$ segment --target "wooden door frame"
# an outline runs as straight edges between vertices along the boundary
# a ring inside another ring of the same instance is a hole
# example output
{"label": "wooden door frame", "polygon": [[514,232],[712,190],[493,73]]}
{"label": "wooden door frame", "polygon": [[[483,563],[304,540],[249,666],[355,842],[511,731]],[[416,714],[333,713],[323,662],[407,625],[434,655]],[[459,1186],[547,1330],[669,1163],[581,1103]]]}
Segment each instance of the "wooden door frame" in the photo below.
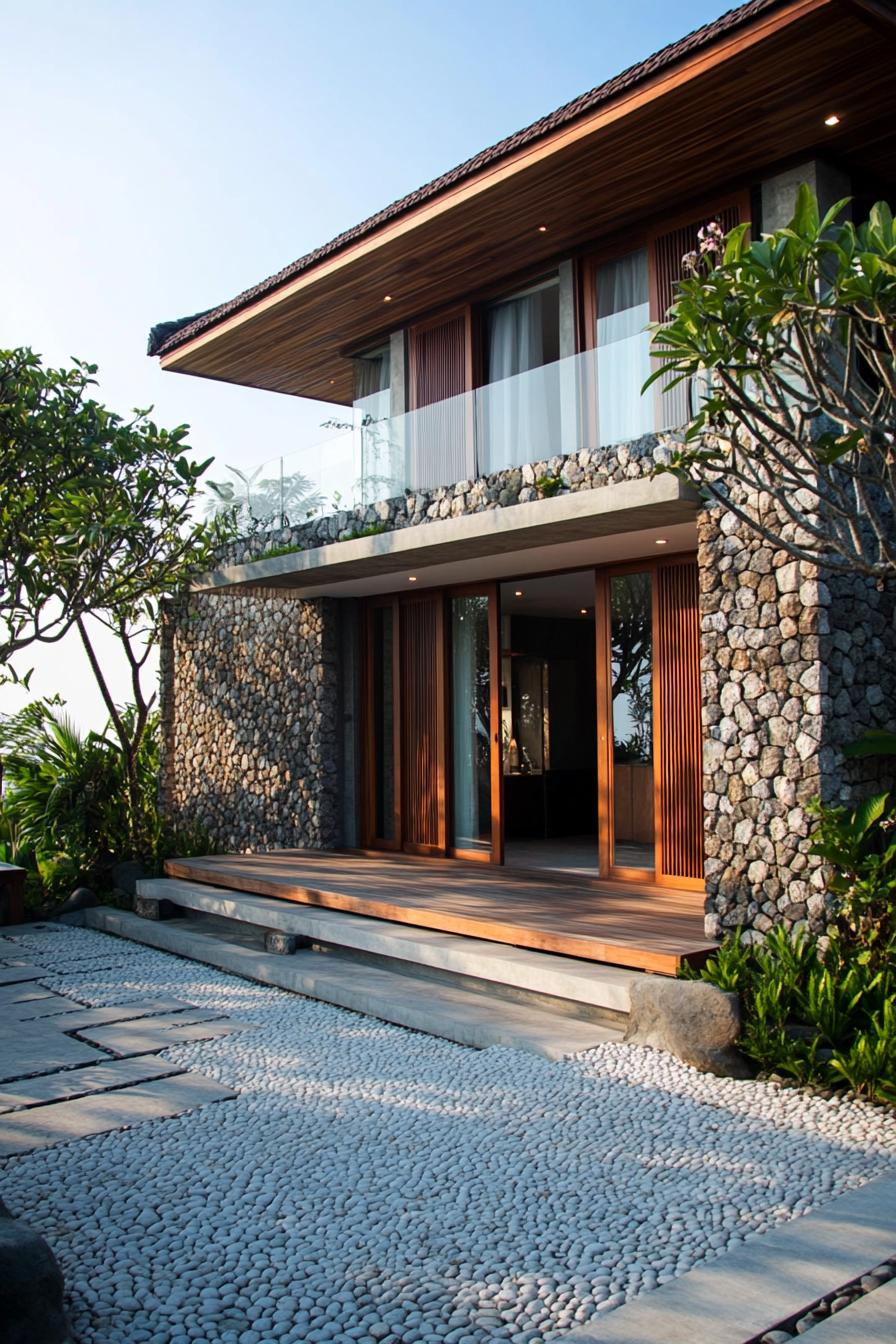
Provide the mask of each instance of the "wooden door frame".
{"label": "wooden door frame", "polygon": [[[595,569],[595,610],[597,671],[598,869],[599,877],[626,882],[646,882],[656,886],[700,891],[704,889],[705,881],[670,875],[664,871],[662,824],[663,820],[660,766],[662,745],[668,726],[662,701],[662,660],[666,655],[659,636],[659,618],[656,575],[659,569],[675,565],[689,565],[695,562],[695,552],[684,552]],[[654,824],[654,864],[652,869],[625,867],[612,862],[615,839],[615,800],[610,666],[612,649],[611,640],[610,579],[636,573],[649,573],[651,577],[651,661],[653,802]]]}
{"label": "wooden door frame", "polygon": [[[491,845],[488,852],[469,850],[449,844],[446,856],[476,862],[504,865],[503,799],[503,756],[501,735],[500,580],[490,580],[477,583],[451,586],[443,590],[446,610],[454,597],[485,596],[489,599],[489,666],[490,688],[489,704],[490,724],[490,775]],[[451,670],[453,666],[450,636],[450,621],[445,619],[446,639],[444,656],[446,684],[450,684]],[[449,799],[453,799],[453,767],[452,752],[446,751],[446,789]],[[446,741],[452,742],[450,705],[446,694]],[[449,834],[454,835],[453,805],[448,808]]]}
{"label": "wooden door frame", "polygon": [[[400,852],[402,848],[401,763],[400,704],[401,682],[399,663],[400,655],[400,603],[398,594],[369,597],[364,600],[362,612],[362,683],[361,694],[362,716],[361,729],[362,767],[361,830],[364,848]],[[386,839],[375,835],[376,770],[373,642],[373,614],[376,609],[387,607],[392,609],[392,697],[393,713],[392,746],[394,783],[393,788],[393,839]]]}

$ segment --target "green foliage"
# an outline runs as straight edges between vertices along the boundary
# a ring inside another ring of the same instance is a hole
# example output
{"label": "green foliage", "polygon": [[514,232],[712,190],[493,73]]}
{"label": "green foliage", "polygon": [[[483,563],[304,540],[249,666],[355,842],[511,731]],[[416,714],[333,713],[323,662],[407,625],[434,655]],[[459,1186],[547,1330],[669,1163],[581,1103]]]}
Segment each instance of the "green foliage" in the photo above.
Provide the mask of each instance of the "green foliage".
{"label": "green foliage", "polygon": [[[203,831],[175,831],[163,821],[156,803],[159,760],[159,724],[154,716],[141,740],[136,762],[140,785],[137,796],[142,815],[135,819],[131,814],[131,795],[127,787],[128,767],[120,744],[113,733],[79,732],[61,709],[58,701],[36,701],[0,722],[0,757],[3,769],[3,793],[0,799],[0,858],[23,866],[32,876],[32,887],[52,898],[63,897],[81,883],[99,890],[109,887],[112,865],[126,859],[141,860],[150,871],[160,871],[165,858],[176,853],[209,852],[212,847]],[[133,717],[133,709],[124,711],[125,719]]]}
{"label": "green foliage", "polygon": [[90,397],[96,366],[77,361],[68,369],[48,369],[30,349],[0,350],[0,666],[10,675],[11,659],[34,643],[59,640],[83,616],[99,612],[109,621],[156,622],[158,600],[176,589],[186,569],[204,564],[223,535],[219,525],[196,524],[192,511],[208,462],[196,463],[188,456],[185,425],[170,431],[157,426],[145,411],[135,411],[131,420],[121,417]]}
{"label": "green foliage", "polygon": [[258,559],[266,559],[291,554],[301,553],[306,548],[301,544],[292,544],[266,549]]}
{"label": "green foliage", "polygon": [[818,819],[812,850],[830,866],[829,889],[837,898],[832,927],[839,938],[857,949],[856,955],[871,967],[882,967],[892,960],[896,944],[896,799],[886,792],[867,799],[853,809],[823,807],[816,802],[809,806]]}
{"label": "green foliage", "polygon": [[[788,226],[750,242],[746,223],[723,236],[717,224],[708,225],[687,258],[672,309],[654,334],[653,353],[659,365],[645,386],[659,379],[670,388],[685,382],[700,398],[683,443],[669,468],[733,511],[766,539],[796,558],[885,580],[896,576],[896,475],[893,471],[893,436],[896,429],[896,228],[889,205],[879,201],[864,223],[837,222],[848,202],[840,201],[821,218],[816,198],[805,184],[798,191],[793,217]],[[774,500],[774,511],[759,508],[764,496]]]}
{"label": "green foliage", "polygon": [[541,496],[548,498],[555,496],[562,487],[562,478],[559,476],[544,475],[536,479],[535,485]]}
{"label": "green foliage", "polygon": [[353,530],[347,536],[344,540],[351,540],[383,534],[389,530],[388,524],[384,521],[378,521]]}
{"label": "green foliage", "polygon": [[862,957],[858,948],[834,934],[825,944],[804,932],[792,935],[780,927],[770,930],[763,944],[748,946],[742,942],[740,930],[728,937],[701,971],[686,971],[688,978],[704,979],[740,996],[744,1024],[739,1046],[761,1069],[791,1077],[800,1084],[849,1089],[868,1099],[896,1105],[896,1015],[892,1009],[896,980],[892,962],[878,968]]}

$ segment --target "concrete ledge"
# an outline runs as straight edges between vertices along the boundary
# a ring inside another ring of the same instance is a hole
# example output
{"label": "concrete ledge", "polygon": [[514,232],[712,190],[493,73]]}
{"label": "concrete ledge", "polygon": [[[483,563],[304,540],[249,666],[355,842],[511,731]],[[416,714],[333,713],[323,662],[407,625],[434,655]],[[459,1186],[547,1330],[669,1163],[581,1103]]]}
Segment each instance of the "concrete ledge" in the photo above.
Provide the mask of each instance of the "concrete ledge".
{"label": "concrete ledge", "polygon": [[342,947],[507,986],[621,1014],[628,1014],[632,986],[647,979],[644,973],[468,937],[224,889],[173,878],[144,879],[137,885],[141,898],[162,899],[186,909],[213,914],[334,947]]}
{"label": "concrete ledge", "polygon": [[[791,1221],[762,1236],[750,1239],[739,1249],[701,1266],[580,1329],[573,1329],[563,1337],[571,1344],[642,1344],[653,1340],[669,1344],[741,1344],[766,1332],[826,1294],[873,1268],[896,1252],[896,1176],[883,1176],[803,1217]],[[868,1342],[896,1338],[896,1325],[889,1334],[858,1336]],[[851,1306],[842,1313],[845,1319],[855,1308]]]}
{"label": "concrete ledge", "polygon": [[495,1000],[482,994],[433,983],[332,954],[305,951],[286,957],[223,941],[217,937],[184,927],[182,922],[156,923],[145,921],[128,912],[102,908],[88,912],[88,925],[240,976],[476,1048],[500,1045],[558,1059],[621,1038],[621,1032],[608,1026]]}
{"label": "concrete ledge", "polygon": [[699,503],[696,493],[669,473],[509,506],[421,524],[238,565],[230,565],[197,578],[193,589],[208,590],[249,586],[286,587],[300,596],[322,585],[402,571],[422,561],[429,565],[475,559],[502,553],[694,521]]}

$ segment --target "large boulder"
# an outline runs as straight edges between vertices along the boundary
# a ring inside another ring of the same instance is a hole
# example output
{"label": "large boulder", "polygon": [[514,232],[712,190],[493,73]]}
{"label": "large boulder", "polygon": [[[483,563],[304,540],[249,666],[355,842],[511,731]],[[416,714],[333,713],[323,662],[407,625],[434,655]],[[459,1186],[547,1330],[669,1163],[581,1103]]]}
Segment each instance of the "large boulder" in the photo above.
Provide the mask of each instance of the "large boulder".
{"label": "large boulder", "polygon": [[71,1344],[63,1302],[63,1276],[51,1249],[43,1238],[26,1224],[10,1216],[0,1201],[0,1344]]}
{"label": "large boulder", "polygon": [[667,1051],[701,1071],[736,1078],[750,1078],[754,1072],[749,1063],[736,1047],[741,1025],[737,994],[725,992],[707,982],[668,979],[652,975],[632,985],[629,1023],[624,1039],[630,1043]]}

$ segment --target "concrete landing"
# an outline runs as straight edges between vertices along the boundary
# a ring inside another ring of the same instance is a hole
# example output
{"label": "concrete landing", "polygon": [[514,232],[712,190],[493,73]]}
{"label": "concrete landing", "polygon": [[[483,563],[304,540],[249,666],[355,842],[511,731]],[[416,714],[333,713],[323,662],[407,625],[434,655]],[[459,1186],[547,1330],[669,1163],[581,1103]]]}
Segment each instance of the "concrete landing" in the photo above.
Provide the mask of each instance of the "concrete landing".
{"label": "concrete landing", "polygon": [[644,977],[642,972],[523,948],[503,943],[284,901],[277,898],[217,888],[200,883],[168,878],[142,880],[138,885],[139,895],[166,900],[183,909],[218,916],[263,928],[304,937],[324,946],[344,949],[529,993],[565,1000],[579,1008],[618,1014],[629,1013],[631,985]]}
{"label": "concrete landing", "polygon": [[123,911],[102,907],[85,911],[87,925],[261,982],[477,1048],[499,1045],[522,1049],[553,1059],[592,1048],[606,1041],[622,1039],[618,1028],[499,999],[339,955],[308,950],[288,956],[268,954],[186,926],[187,921],[154,922]]}
{"label": "concrete landing", "polygon": [[[896,1253],[896,1176],[885,1176],[834,1200],[810,1214],[787,1223],[625,1305],[591,1325],[569,1331],[563,1338],[571,1344],[647,1344],[648,1340],[670,1344],[741,1344],[759,1337],[828,1294],[865,1273]],[[887,1313],[886,1333],[824,1334],[827,1325],[818,1325],[807,1334],[812,1344],[879,1343],[896,1340],[896,1301],[891,1293],[875,1309]],[[855,1303],[830,1319],[831,1330],[843,1319],[844,1330]],[[870,1302],[885,1290],[879,1288],[866,1299]]]}

